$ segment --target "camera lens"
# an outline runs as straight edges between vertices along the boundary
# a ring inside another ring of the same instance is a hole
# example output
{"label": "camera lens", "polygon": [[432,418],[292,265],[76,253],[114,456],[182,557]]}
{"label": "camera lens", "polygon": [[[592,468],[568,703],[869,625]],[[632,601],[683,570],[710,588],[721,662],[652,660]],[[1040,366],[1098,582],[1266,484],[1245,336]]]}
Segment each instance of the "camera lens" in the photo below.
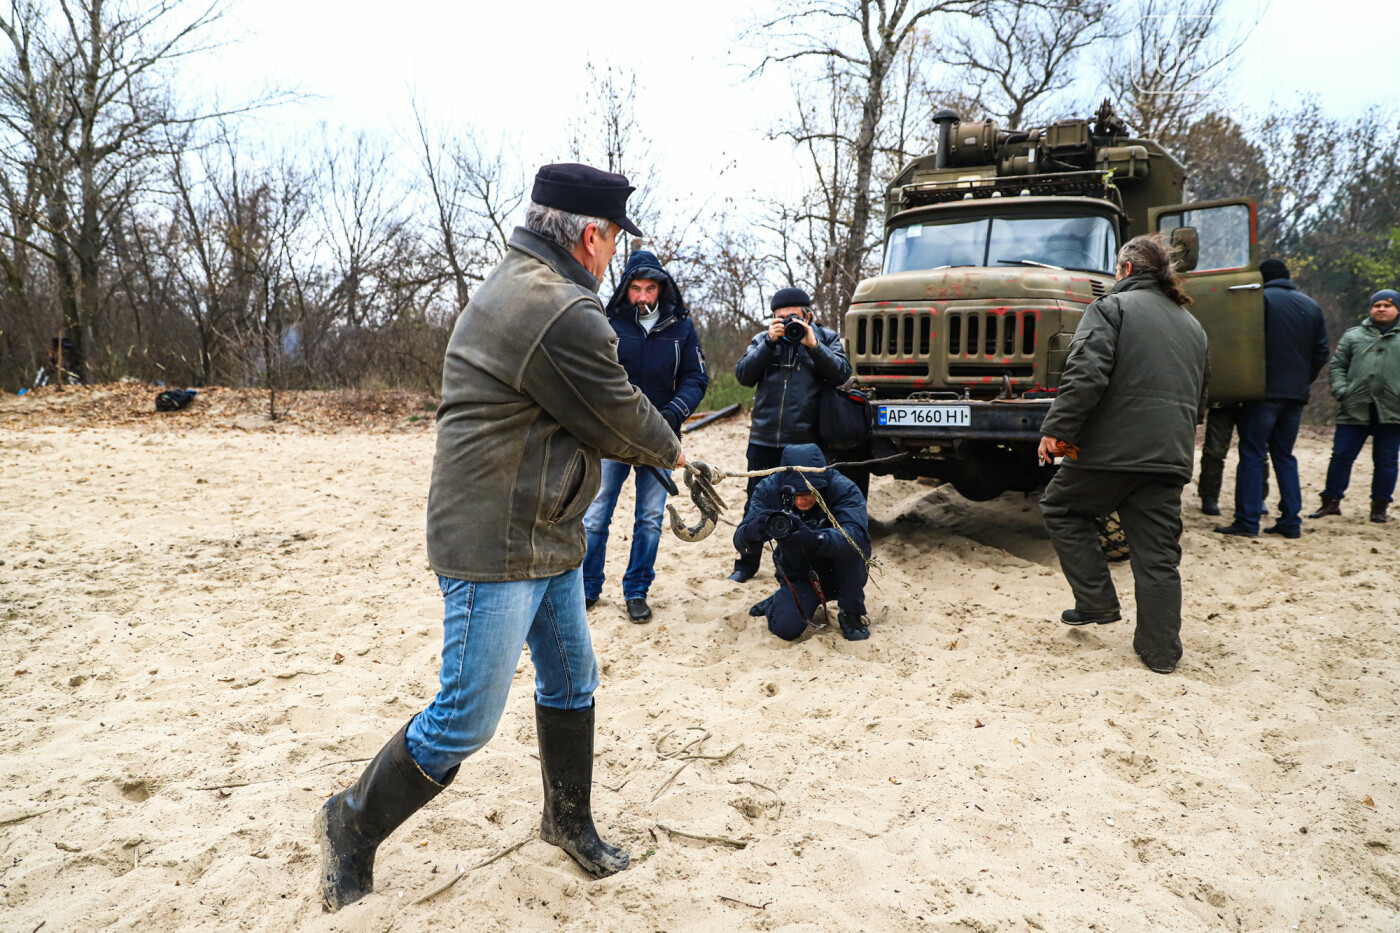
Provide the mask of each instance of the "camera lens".
{"label": "camera lens", "polygon": [[787,537],[794,529],[795,525],[793,517],[786,512],[776,512],[767,519],[765,530],[768,537],[777,540]]}
{"label": "camera lens", "polygon": [[784,329],[784,339],[789,342],[794,343],[800,343],[804,338],[806,329],[804,324],[799,321],[790,319],[786,323]]}

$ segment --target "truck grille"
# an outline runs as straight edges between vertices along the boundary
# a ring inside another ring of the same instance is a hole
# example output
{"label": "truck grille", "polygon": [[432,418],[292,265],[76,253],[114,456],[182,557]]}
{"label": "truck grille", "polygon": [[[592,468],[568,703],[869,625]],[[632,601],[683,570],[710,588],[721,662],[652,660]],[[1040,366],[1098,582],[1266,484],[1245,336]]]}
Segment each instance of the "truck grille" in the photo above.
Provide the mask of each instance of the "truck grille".
{"label": "truck grille", "polygon": [[945,313],[947,337],[946,348],[948,356],[967,361],[982,361],[999,364],[1016,360],[1033,358],[1035,350],[1037,317],[1034,311],[1013,312],[969,311],[952,310]]}

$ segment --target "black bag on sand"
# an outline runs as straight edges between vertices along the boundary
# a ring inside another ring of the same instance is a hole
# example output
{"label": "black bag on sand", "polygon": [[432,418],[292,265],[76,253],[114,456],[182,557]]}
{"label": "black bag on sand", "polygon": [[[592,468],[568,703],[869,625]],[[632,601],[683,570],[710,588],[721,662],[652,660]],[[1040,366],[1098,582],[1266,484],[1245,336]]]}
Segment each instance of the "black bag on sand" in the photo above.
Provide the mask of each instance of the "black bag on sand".
{"label": "black bag on sand", "polygon": [[184,390],[167,390],[158,394],[155,400],[155,407],[157,411],[164,412],[176,411],[187,407],[197,395],[197,391],[192,389]]}
{"label": "black bag on sand", "polygon": [[823,447],[829,449],[849,449],[862,446],[870,439],[871,421],[868,397],[863,391],[851,388],[825,388],[819,396],[818,431]]}

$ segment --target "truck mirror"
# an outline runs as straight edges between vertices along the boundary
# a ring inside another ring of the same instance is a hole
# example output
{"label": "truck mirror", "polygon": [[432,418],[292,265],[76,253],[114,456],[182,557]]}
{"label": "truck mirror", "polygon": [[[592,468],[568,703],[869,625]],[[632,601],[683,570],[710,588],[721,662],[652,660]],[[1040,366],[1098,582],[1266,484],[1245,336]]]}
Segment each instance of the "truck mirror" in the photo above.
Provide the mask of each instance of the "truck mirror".
{"label": "truck mirror", "polygon": [[1182,226],[1172,230],[1170,237],[1170,243],[1177,257],[1176,263],[1178,271],[1184,273],[1193,271],[1198,264],[1200,249],[1200,240],[1196,228],[1189,226]]}

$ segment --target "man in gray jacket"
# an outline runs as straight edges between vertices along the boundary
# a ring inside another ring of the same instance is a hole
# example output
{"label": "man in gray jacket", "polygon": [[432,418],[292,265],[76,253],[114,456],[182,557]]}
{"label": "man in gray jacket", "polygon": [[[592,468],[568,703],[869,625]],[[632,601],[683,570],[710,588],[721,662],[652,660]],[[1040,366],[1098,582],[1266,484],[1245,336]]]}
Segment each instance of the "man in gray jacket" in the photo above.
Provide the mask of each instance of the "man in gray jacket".
{"label": "man in gray jacket", "polygon": [[1067,458],[1040,499],[1044,520],[1075,598],[1075,608],[1061,614],[1067,625],[1106,624],[1121,619],[1118,599],[1093,519],[1117,510],[1128,538],[1138,609],[1134,649],[1149,670],[1171,674],[1181,657],[1180,509],[1182,487],[1190,480],[1194,463],[1195,426],[1204,418],[1209,367],[1205,331],[1185,307],[1191,300],[1182,292],[1167,250],[1156,237],[1139,236],[1118,252],[1118,281],[1110,293],[1087,307],[1074,336],[1056,398],[1042,426],[1041,458],[1048,461],[1063,452]]}
{"label": "man in gray jacket", "polygon": [[524,227],[513,232],[506,255],[479,288],[456,322],[446,355],[427,520],[428,555],[446,602],[440,691],[430,705],[402,726],[353,786],[331,798],[317,814],[323,900],[332,912],[371,893],[375,849],[394,829],[451,783],[461,762],[490,739],[502,714],[522,647],[528,643],[535,668],[535,707],[544,797],[541,838],[562,848],[591,874],[602,877],[628,867],[628,853],[599,839],[590,810],[596,666],[587,624],[580,567],[585,551],[583,516],[599,487],[600,457],[670,470],[685,463],[679,438],[627,376],[616,355],[616,339],[595,293],[621,230],[641,235],[626,215],[626,198],[634,190],[623,176],[576,164],[543,166],[536,177]]}

